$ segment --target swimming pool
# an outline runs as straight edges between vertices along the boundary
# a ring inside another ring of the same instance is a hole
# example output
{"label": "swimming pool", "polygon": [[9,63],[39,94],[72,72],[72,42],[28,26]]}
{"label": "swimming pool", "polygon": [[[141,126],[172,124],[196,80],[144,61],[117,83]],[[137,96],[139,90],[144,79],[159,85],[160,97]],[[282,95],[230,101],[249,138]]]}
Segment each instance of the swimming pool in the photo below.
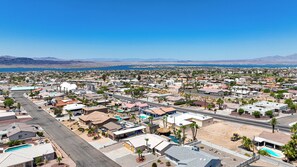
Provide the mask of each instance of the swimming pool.
{"label": "swimming pool", "polygon": [[11,147],[5,150],[4,152],[11,152],[26,148],[31,147],[33,146],[30,144],[23,144],[25,145],[14,146],[16,147]]}
{"label": "swimming pool", "polygon": [[282,158],[284,156],[278,153],[273,150],[266,147],[264,147],[260,149],[263,150],[267,152],[270,156],[278,158]]}
{"label": "swimming pool", "polygon": [[139,117],[139,118],[143,120],[143,119],[147,119],[149,116],[144,114],[140,114]]}
{"label": "swimming pool", "polygon": [[117,116],[113,116],[117,119],[119,120],[117,121],[121,121],[122,119],[120,116],[116,115]]}
{"label": "swimming pool", "polygon": [[172,141],[176,143],[179,143],[179,139],[174,136],[168,136],[171,140]]}

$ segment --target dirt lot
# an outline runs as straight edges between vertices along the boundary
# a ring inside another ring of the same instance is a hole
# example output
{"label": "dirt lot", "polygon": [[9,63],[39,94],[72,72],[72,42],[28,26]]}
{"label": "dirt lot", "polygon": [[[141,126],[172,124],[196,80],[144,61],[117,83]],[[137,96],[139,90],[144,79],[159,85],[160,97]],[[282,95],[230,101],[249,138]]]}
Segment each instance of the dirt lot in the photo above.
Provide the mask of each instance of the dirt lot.
{"label": "dirt lot", "polygon": [[[214,124],[199,129],[198,132],[197,136],[198,140],[201,139],[212,143],[217,145],[222,146],[231,150],[240,152],[240,148],[238,148],[241,144],[240,140],[236,142],[231,141],[230,138],[233,134],[233,133],[237,133],[241,136],[246,136],[250,138],[254,138],[252,137],[257,136],[262,132],[265,131],[269,131],[269,129],[266,129],[259,127],[252,126],[233,123],[220,121],[216,121]],[[192,137],[192,133],[191,130],[187,130],[187,135],[190,139]]]}

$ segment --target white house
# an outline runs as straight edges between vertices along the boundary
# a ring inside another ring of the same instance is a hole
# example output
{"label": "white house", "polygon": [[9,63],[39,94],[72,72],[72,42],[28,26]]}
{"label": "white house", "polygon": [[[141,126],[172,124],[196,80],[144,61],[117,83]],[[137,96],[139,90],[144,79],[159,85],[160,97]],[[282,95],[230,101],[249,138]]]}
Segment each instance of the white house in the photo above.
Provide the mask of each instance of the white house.
{"label": "white house", "polygon": [[265,101],[261,101],[259,102],[255,102],[257,103],[245,105],[240,107],[240,109],[242,109],[247,113],[251,114],[256,111],[258,111],[264,116],[267,111],[271,111],[276,112],[286,111],[288,109],[288,105],[286,104],[271,102]]}
{"label": "white house", "polygon": [[67,111],[71,111],[73,114],[74,115],[82,114],[82,111],[85,106],[84,104],[69,104],[65,106],[64,105],[63,110],[67,112]]}

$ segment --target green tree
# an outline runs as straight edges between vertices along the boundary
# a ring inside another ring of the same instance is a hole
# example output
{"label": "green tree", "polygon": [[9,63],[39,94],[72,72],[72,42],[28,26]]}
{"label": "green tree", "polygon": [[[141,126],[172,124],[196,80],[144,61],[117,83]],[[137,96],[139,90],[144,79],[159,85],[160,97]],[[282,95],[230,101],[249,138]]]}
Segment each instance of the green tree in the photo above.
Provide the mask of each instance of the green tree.
{"label": "green tree", "polygon": [[259,111],[255,111],[251,114],[256,118],[260,118],[261,117],[261,113]]}
{"label": "green tree", "polygon": [[73,120],[72,119],[73,114],[72,111],[67,111],[69,117],[69,121]]}
{"label": "green tree", "polygon": [[240,108],[238,111],[239,115],[242,115],[244,113],[244,109]]}
{"label": "green tree", "polygon": [[290,129],[292,133],[291,138],[291,140],[286,144],[282,147],[282,150],[284,154],[289,161],[296,160],[297,158],[297,148],[296,150],[297,146],[297,123],[293,125]]}
{"label": "green tree", "polygon": [[152,167],[157,167],[157,163],[154,162],[152,165]]}
{"label": "green tree", "polygon": [[185,93],[184,96],[186,101],[191,101],[191,94]]}
{"label": "green tree", "polygon": [[270,89],[264,89],[263,92],[266,93],[270,93]]}
{"label": "green tree", "polygon": [[265,115],[270,117],[271,119],[274,115],[273,116],[273,111],[271,110],[268,111],[267,112],[266,110]]}
{"label": "green tree", "polygon": [[292,125],[290,129],[290,130],[293,134],[297,134],[297,123],[293,125]]}
{"label": "green tree", "polygon": [[224,104],[224,100],[223,100],[220,98],[216,101],[217,105],[219,105],[219,109],[222,109],[222,105]]}
{"label": "green tree", "polygon": [[137,149],[138,159],[141,160],[142,160],[142,155],[143,151],[141,149]]}
{"label": "green tree", "polygon": [[104,73],[101,77],[103,80],[105,82],[107,78],[107,75],[105,74]]}
{"label": "green tree", "polygon": [[196,123],[197,122],[194,122],[190,124],[190,126],[192,133],[193,141],[196,141],[196,138],[199,127]]}
{"label": "green tree", "polygon": [[270,156],[266,150],[259,150],[258,153],[260,155],[266,156]]}
{"label": "green tree", "polygon": [[242,139],[242,145],[246,150],[250,151],[253,146],[252,140],[249,138],[245,136],[243,136]]}
{"label": "green tree", "polygon": [[20,111],[21,105],[20,103],[19,103],[17,103],[17,109],[19,109]]}
{"label": "green tree", "polygon": [[54,110],[54,115],[58,116],[57,117],[61,116],[62,112],[62,108],[58,107],[56,107],[52,109]]}
{"label": "green tree", "polygon": [[37,166],[41,165],[42,161],[42,157],[40,156],[41,157],[36,157],[34,160],[34,161]]}
{"label": "green tree", "polygon": [[61,165],[62,157],[58,156],[60,157],[57,157],[58,166],[59,165]]}
{"label": "green tree", "polygon": [[186,137],[185,131],[187,128],[187,126],[183,125],[179,128],[182,130],[182,141],[181,139],[182,143],[183,144],[184,144]]}
{"label": "green tree", "polygon": [[10,108],[14,103],[14,100],[10,98],[6,98],[4,101],[4,104],[5,108],[8,107]]}
{"label": "green tree", "polygon": [[136,120],[136,118],[135,114],[132,114],[130,118],[132,120]]}
{"label": "green tree", "polygon": [[277,124],[278,123],[276,118],[274,116],[270,121],[270,123],[272,127],[272,133],[274,133],[275,127]]}

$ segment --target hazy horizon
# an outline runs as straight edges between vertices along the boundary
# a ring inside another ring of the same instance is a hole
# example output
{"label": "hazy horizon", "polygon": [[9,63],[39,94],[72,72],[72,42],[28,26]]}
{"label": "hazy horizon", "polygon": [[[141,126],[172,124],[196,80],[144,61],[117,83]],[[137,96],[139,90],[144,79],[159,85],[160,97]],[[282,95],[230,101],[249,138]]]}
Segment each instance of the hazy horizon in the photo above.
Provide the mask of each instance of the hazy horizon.
{"label": "hazy horizon", "polygon": [[8,55],[20,57],[53,57],[65,59],[91,59],[95,58],[112,59],[155,59],[198,60],[202,61],[215,60],[237,60],[279,55],[284,56],[296,53],[297,35],[297,23],[295,19],[297,15],[295,8],[297,2],[292,0],[285,3],[279,1],[269,0],[258,1],[252,0],[247,2],[234,0],[220,1],[190,1],[184,2],[176,0],[170,1],[137,1],[133,0],[123,1],[90,1],[86,2],[74,0],[59,1],[55,0],[47,1],[36,1],[32,0],[24,1],[19,0],[15,1],[4,0],[0,2],[0,55]]}

